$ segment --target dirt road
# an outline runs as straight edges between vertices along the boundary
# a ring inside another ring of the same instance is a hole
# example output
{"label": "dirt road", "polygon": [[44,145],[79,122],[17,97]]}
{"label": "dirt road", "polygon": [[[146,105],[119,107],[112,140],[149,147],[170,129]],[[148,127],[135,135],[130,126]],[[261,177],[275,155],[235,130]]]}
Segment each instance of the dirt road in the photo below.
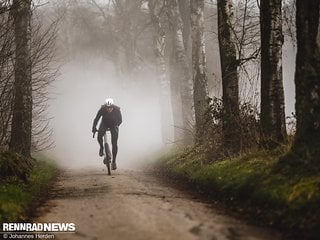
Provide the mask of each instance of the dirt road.
{"label": "dirt road", "polygon": [[51,193],[52,199],[47,201],[39,211],[40,216],[33,222],[71,222],[76,224],[76,233],[61,233],[55,234],[55,239],[122,240],[190,240],[194,239],[223,240],[251,240],[258,239],[275,240],[280,239],[279,234],[266,229],[250,226],[232,218],[221,214],[206,203],[189,194],[175,189],[159,180],[150,173],[120,170],[110,177],[101,169],[93,169],[89,170],[66,171],[60,176]]}

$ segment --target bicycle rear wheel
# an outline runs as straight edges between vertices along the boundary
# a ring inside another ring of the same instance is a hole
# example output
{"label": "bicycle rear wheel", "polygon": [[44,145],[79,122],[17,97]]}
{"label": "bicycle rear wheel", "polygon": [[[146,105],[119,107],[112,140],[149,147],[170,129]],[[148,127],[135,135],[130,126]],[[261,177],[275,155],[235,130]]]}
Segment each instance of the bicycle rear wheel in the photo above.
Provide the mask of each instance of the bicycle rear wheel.
{"label": "bicycle rear wheel", "polygon": [[105,163],[107,167],[108,175],[111,175],[111,154],[110,149],[108,144],[106,142],[105,147]]}

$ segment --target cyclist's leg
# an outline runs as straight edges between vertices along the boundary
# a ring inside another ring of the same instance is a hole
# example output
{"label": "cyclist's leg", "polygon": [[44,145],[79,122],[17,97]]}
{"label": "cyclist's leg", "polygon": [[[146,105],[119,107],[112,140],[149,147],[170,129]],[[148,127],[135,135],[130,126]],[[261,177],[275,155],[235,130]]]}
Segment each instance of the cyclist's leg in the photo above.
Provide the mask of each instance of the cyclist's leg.
{"label": "cyclist's leg", "polygon": [[99,155],[99,156],[103,156],[103,137],[106,132],[106,129],[103,124],[100,124],[99,128],[98,133],[97,139],[100,146]]}
{"label": "cyclist's leg", "polygon": [[113,162],[117,161],[116,160],[117,152],[118,152],[118,148],[117,144],[118,138],[119,129],[116,125],[116,127],[114,127],[110,129],[111,133],[111,138],[112,148]]}

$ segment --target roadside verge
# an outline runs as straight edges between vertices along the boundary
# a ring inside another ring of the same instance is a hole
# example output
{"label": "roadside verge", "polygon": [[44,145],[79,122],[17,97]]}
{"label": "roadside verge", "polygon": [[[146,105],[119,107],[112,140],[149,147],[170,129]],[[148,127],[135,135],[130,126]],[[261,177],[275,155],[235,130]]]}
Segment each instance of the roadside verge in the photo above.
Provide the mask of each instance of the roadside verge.
{"label": "roadside verge", "polygon": [[204,195],[224,203],[230,210],[247,218],[252,222],[257,222],[274,227],[281,230],[288,235],[288,239],[317,239],[320,235],[320,176],[315,174],[308,173],[302,169],[298,169],[293,173],[278,170],[278,159],[286,153],[287,149],[285,147],[270,151],[258,151],[235,158],[231,158],[212,162],[203,154],[193,148],[186,149],[182,151],[173,151],[161,156],[156,162],[154,166],[167,176],[180,179],[180,181],[189,186],[197,189]]}
{"label": "roadside verge", "polygon": [[51,161],[42,156],[27,160],[21,156],[17,154],[9,152],[2,152],[0,155],[0,221],[1,227],[3,222],[14,222],[27,220],[30,214],[31,210],[35,208],[43,198],[42,193],[43,195],[48,187],[49,182],[53,179],[57,172],[57,166]]}

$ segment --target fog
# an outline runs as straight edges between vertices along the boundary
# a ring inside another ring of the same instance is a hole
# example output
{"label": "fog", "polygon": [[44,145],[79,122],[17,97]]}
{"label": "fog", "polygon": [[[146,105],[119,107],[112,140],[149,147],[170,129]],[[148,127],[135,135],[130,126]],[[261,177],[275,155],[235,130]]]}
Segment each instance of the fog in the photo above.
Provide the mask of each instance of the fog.
{"label": "fog", "polygon": [[[141,161],[146,154],[156,150],[162,146],[160,129],[160,112],[157,86],[151,72],[144,72],[139,79],[132,79],[133,83],[129,85],[121,84],[119,77],[117,77],[111,63],[104,59],[96,57],[92,59],[87,58],[80,62],[72,61],[63,66],[60,71],[61,75],[54,85],[55,96],[50,105],[50,114],[54,117],[52,121],[52,125],[54,132],[53,139],[55,143],[55,147],[50,151],[50,155],[63,167],[71,167],[102,166],[102,158],[98,156],[99,147],[96,138],[93,139],[91,130],[94,117],[102,104],[104,104],[105,98],[112,97],[117,105],[121,108],[123,122],[119,129],[118,152],[117,163],[120,168],[134,167],[136,163]],[[143,75],[149,81],[140,81]],[[110,133],[108,136],[110,141]]]}
{"label": "fog", "polygon": [[[49,115],[53,116],[51,123],[54,132],[53,139],[55,147],[49,151],[50,156],[56,160],[61,167],[82,168],[87,166],[102,167],[102,158],[97,155],[99,149],[96,137],[93,139],[91,130],[94,117],[106,98],[111,96],[121,109],[123,122],[119,129],[118,152],[117,163],[120,168],[133,168],[149,155],[163,147],[161,133],[159,91],[154,73],[145,71],[131,79],[132,83],[127,79],[123,82],[116,74],[112,64],[105,59],[97,57],[85,58],[80,61],[70,61],[60,69],[60,76],[53,85],[54,97],[50,103]],[[294,73],[294,49],[288,43],[284,49],[284,83],[286,107],[286,115],[290,116],[294,109],[294,85],[293,81]],[[170,140],[165,145],[170,146]],[[110,134],[108,134],[109,139],[110,143]]]}
{"label": "fog", "polygon": [[285,110],[286,116],[291,116],[293,115],[291,114],[295,112],[295,86],[294,81],[295,65],[295,61],[296,51],[290,39],[287,39],[283,46],[283,81],[284,85],[285,101]]}
{"label": "fog", "polygon": [[[51,124],[53,131],[53,141],[55,146],[47,153],[63,167],[77,167],[96,166],[103,167],[102,158],[98,156],[99,147],[96,138],[93,140],[91,130],[94,117],[106,98],[110,96],[121,109],[123,120],[119,132],[117,164],[121,168],[130,168],[135,166],[149,155],[165,146],[171,146],[172,139],[162,144],[159,88],[159,84],[156,76],[152,32],[151,28],[146,28],[135,43],[139,53],[137,69],[121,74],[115,66],[118,59],[114,59],[114,52],[119,52],[120,68],[125,65],[127,56],[123,46],[113,39],[121,39],[130,43],[130,35],[125,34],[126,21],[121,22],[121,18],[116,18],[119,23],[104,21],[96,7],[87,1],[75,1],[68,4],[56,0],[57,4],[51,9],[49,5],[44,11],[43,19],[49,20],[46,16],[50,13],[54,17],[61,12],[65,13],[58,28],[57,53],[61,59],[58,79],[53,84],[53,96],[49,103],[48,115],[53,117]],[[294,80],[295,52],[290,40],[286,39],[283,49],[283,73],[286,109],[286,115],[290,116],[294,110]],[[221,95],[220,64],[217,37],[212,38],[208,35],[206,41],[207,65],[210,93]],[[149,15],[142,11],[135,15],[134,23],[137,28],[149,19]],[[171,124],[168,128],[171,135],[173,131],[172,116],[167,116]],[[258,88],[253,91],[249,93],[257,97]],[[115,25],[124,32],[114,30]],[[170,46],[165,54],[170,55]],[[170,42],[168,37],[168,46]]]}

